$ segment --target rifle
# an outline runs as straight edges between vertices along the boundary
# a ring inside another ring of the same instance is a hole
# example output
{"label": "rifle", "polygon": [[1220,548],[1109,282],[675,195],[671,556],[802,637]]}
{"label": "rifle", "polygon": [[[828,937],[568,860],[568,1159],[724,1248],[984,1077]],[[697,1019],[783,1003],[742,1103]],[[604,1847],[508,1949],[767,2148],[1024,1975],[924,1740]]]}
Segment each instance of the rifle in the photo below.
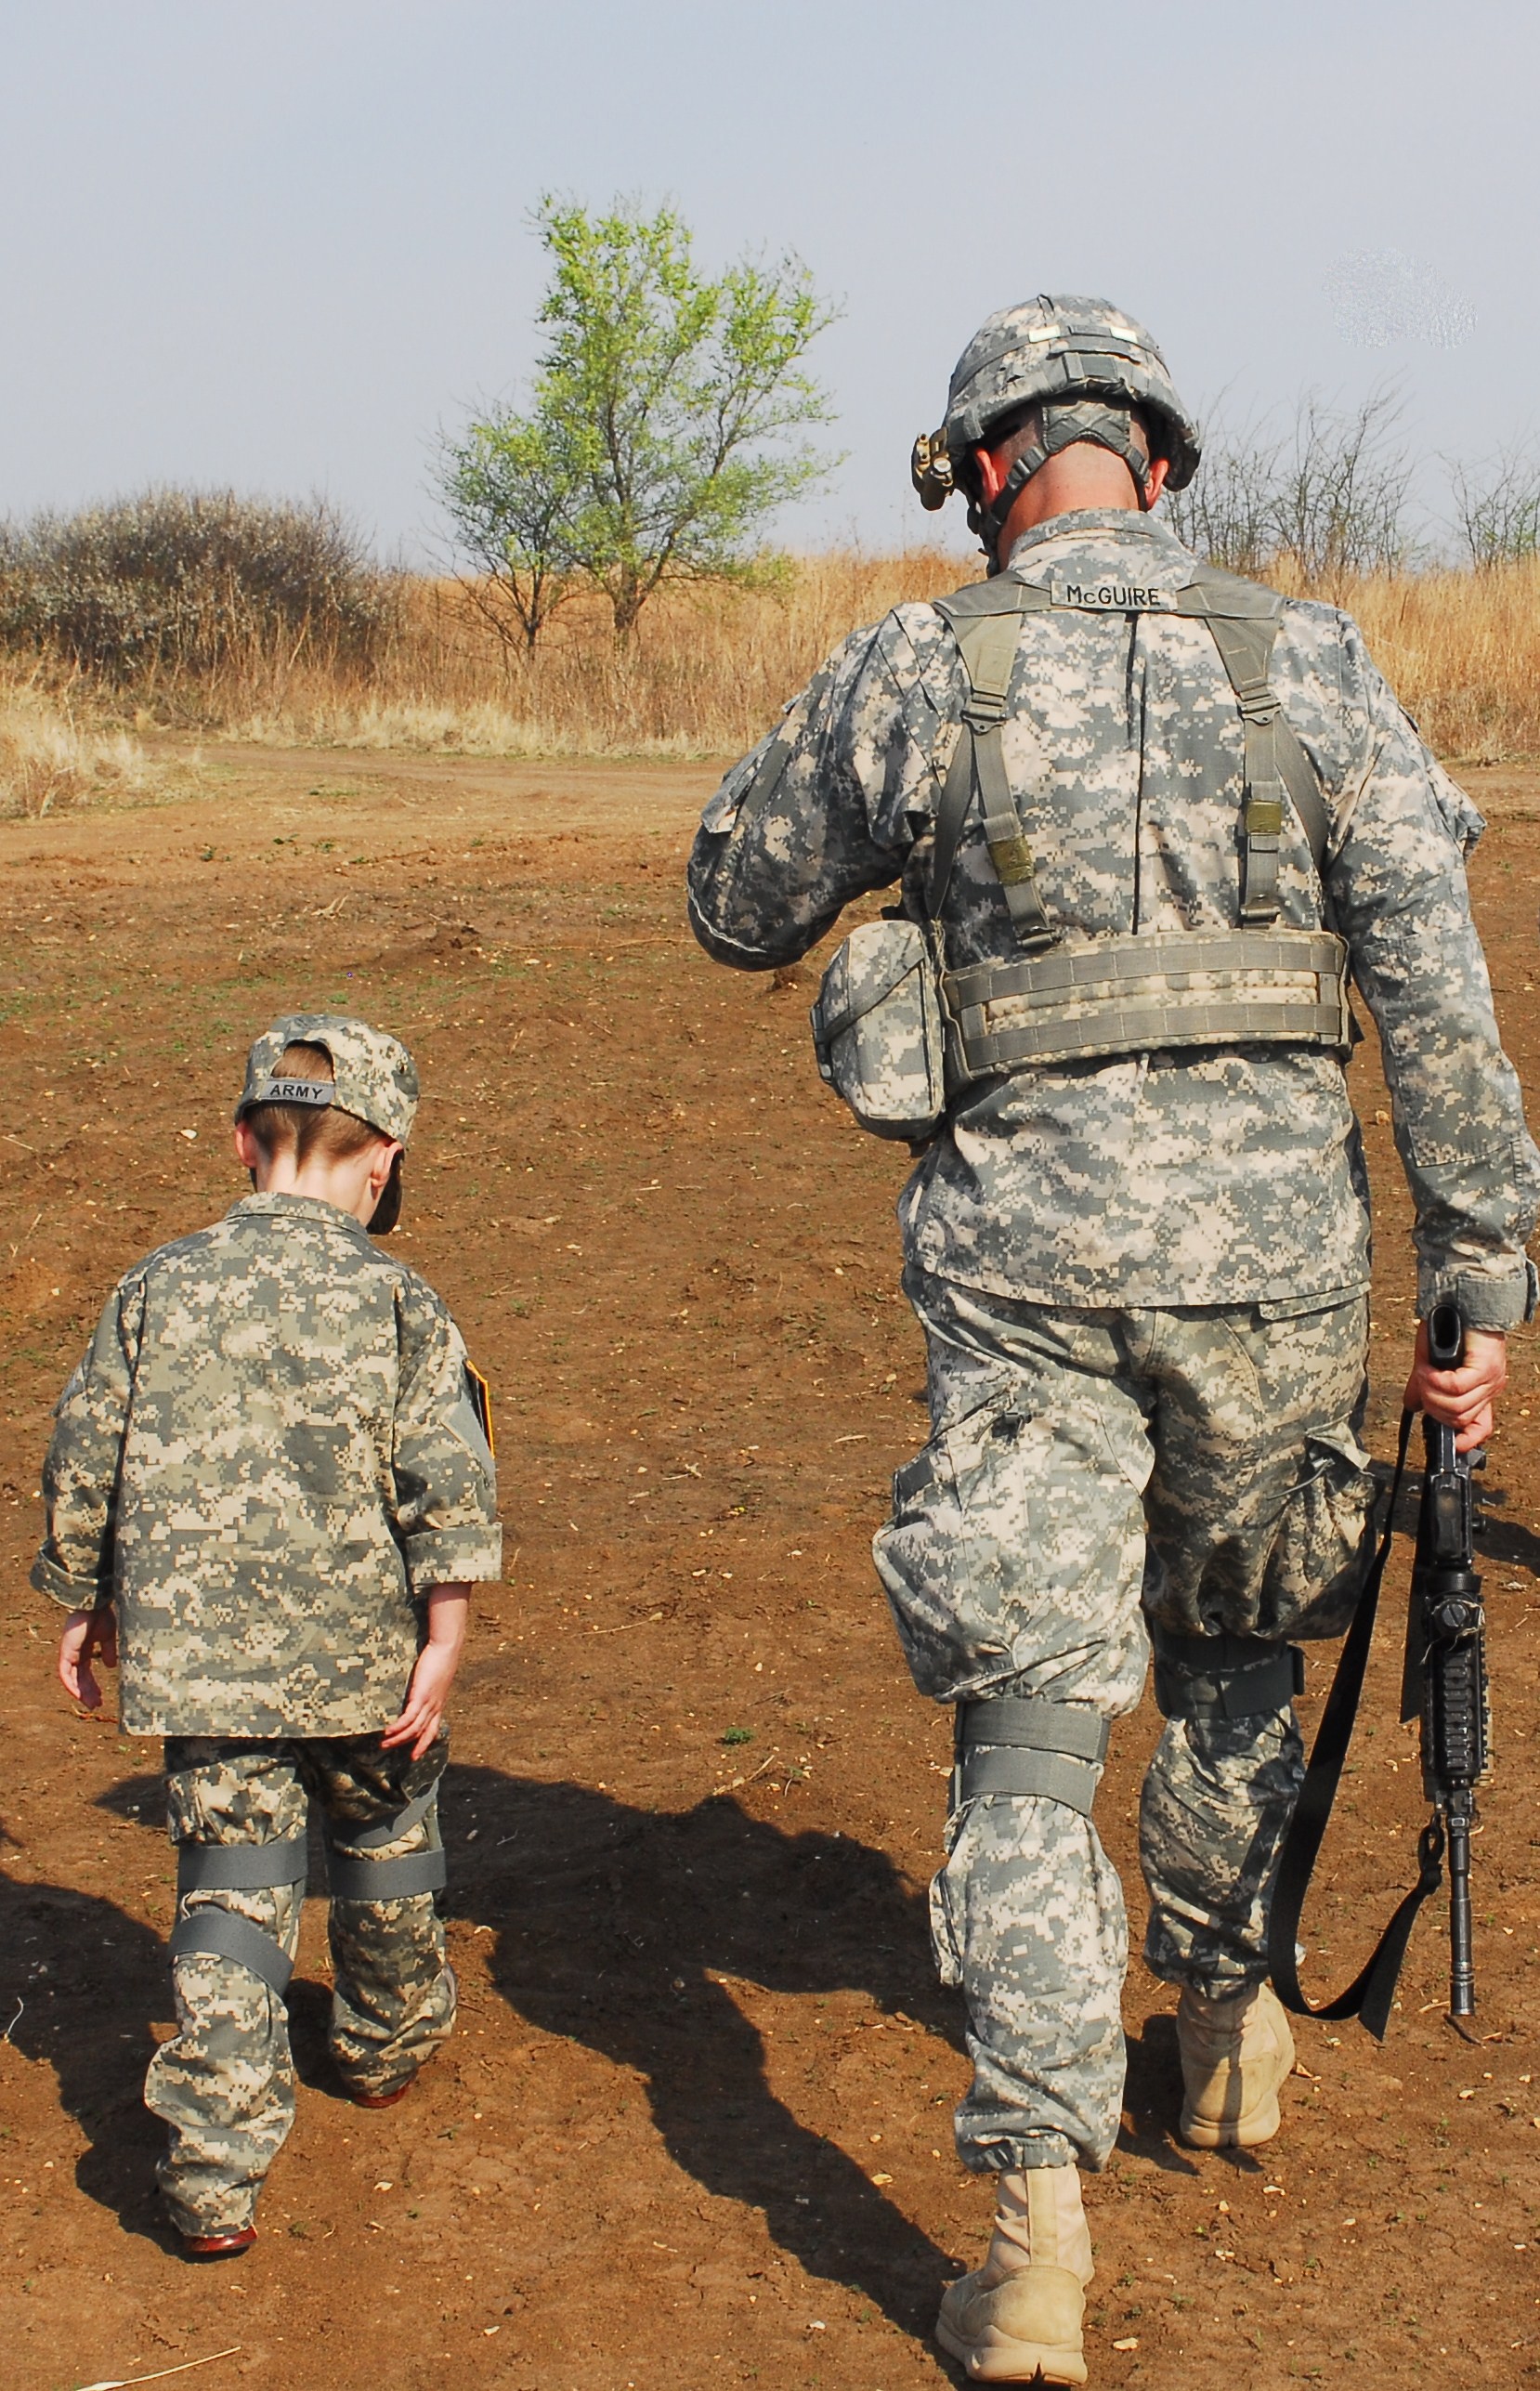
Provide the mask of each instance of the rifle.
{"label": "rifle", "polygon": [[[1418,1881],[1402,1901],[1358,1978],[1335,2000],[1314,2006],[1304,1997],[1298,1976],[1299,1918],[1356,1718],[1414,1416],[1404,1412],[1385,1528],[1338,1666],[1280,1862],[1270,1921],[1269,1963],[1274,1987],[1285,2006],[1299,2014],[1332,2019],[1356,2017],[1377,2039],[1383,2039],[1413,1923],[1423,1902],[1442,1886],[1445,1855],[1449,1870],[1451,1967],[1449,2018],[1460,2029],[1475,2013],[1469,1869],[1476,1789],[1488,1771],[1489,1719],[1483,1609],[1473,1550],[1476,1523],[1473,1476],[1485,1463],[1484,1452],[1458,1455],[1455,1430],[1424,1415],[1425,1462],[1409,1601],[1401,1711],[1403,1721],[1419,1718],[1423,1779],[1433,1813],[1418,1838]],[[1427,1323],[1429,1359],[1440,1370],[1458,1367],[1464,1352],[1464,1325],[1455,1304],[1436,1305]]]}
{"label": "rifle", "polygon": [[[1419,1718],[1425,1790],[1434,1806],[1431,1832],[1442,1828],[1446,1846],[1450,1892],[1451,2020],[1473,2017],[1475,2001],[1469,1882],[1470,1834],[1476,1820],[1475,1789],[1487,1773],[1489,1715],[1484,1623],[1480,1577],[1473,1569],[1475,1520],[1473,1472],[1484,1466],[1485,1453],[1457,1455],[1454,1429],[1424,1416],[1425,1469],[1414,1561],[1402,1695],[1402,1720]],[[1441,1304],[1429,1316],[1429,1359],[1439,1369],[1458,1368],[1464,1351],[1464,1325],[1455,1304]]]}

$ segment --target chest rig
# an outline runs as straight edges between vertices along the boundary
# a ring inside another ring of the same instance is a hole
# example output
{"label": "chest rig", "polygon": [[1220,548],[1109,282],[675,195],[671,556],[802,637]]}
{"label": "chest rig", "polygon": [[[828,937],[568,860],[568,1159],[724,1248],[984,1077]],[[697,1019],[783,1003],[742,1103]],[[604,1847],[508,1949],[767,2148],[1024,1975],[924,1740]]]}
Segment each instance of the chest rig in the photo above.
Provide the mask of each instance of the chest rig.
{"label": "chest rig", "polygon": [[[1325,857],[1331,822],[1317,776],[1272,687],[1268,673],[1284,601],[1272,590],[1206,568],[1175,593],[1103,576],[1032,586],[1002,575],[934,603],[956,635],[970,689],[939,805],[928,867],[908,902],[928,916],[939,947],[942,912],[969,815],[977,797],[989,858],[998,877],[1019,950],[1015,959],[939,972],[948,1094],[978,1078],[1045,1065],[1151,1051],[1254,1041],[1346,1051],[1350,1038],[1345,944],[1331,932],[1278,925],[1278,871],[1286,802],[1302,823],[1318,872]],[[1235,696],[1245,731],[1243,793],[1238,823],[1238,926],[1231,930],[1116,934],[1068,947],[1045,903],[1025,824],[1006,770],[1000,739],[1023,616],[1054,610],[1166,614],[1205,622]]]}

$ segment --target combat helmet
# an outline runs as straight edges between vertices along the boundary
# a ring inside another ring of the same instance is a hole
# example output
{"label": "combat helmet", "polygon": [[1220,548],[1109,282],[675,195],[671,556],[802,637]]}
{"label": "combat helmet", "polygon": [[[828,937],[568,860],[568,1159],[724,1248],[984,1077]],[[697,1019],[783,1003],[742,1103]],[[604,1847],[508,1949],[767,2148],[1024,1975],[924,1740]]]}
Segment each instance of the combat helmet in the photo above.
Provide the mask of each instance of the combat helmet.
{"label": "combat helmet", "polygon": [[[1105,447],[1128,463],[1142,509],[1152,503],[1146,460],[1130,435],[1129,412],[1136,405],[1154,426],[1155,453],[1168,459],[1168,487],[1178,490],[1192,481],[1200,458],[1200,434],[1171,383],[1162,354],[1147,330],[1104,300],[1072,295],[1039,294],[1034,301],[999,311],[986,320],[964,350],[951,377],[945,422],[937,431],[916,439],[910,464],[915,488],[927,510],[938,510],[956,488],[968,498],[968,522],[991,555],[996,539],[1020,490],[1050,456],[1079,440]],[[1013,464],[1005,486],[991,505],[982,500],[971,452],[992,431],[1002,434],[1033,407],[1040,411],[1040,437]]]}

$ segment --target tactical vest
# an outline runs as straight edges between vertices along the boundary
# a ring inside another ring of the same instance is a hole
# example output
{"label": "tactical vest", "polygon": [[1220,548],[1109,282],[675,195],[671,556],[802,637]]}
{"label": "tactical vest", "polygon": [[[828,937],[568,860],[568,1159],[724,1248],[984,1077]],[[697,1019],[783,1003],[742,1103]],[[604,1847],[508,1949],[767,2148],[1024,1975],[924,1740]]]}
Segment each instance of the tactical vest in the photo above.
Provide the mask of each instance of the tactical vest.
{"label": "tactical vest", "polygon": [[[1346,944],[1325,928],[1278,927],[1278,869],[1286,796],[1302,823],[1318,872],[1324,868],[1331,824],[1318,778],[1268,679],[1284,599],[1265,587],[1206,567],[1176,593],[1104,577],[1035,586],[1001,575],[933,603],[957,638],[970,689],[937,812],[928,868],[908,891],[908,921],[863,925],[834,956],[812,1016],[820,1070],[875,1133],[914,1139],[931,1134],[949,1102],[974,1081],[1039,1066],[1150,1052],[1253,1042],[1347,1052],[1351,1038]],[[1023,616],[1055,610],[1170,614],[1206,622],[1236,698],[1245,731],[1236,929],[1105,935],[1068,947],[1044,902],[1025,827],[1004,765],[1001,735]],[[974,795],[1020,952],[1013,960],[947,969],[940,919]]]}

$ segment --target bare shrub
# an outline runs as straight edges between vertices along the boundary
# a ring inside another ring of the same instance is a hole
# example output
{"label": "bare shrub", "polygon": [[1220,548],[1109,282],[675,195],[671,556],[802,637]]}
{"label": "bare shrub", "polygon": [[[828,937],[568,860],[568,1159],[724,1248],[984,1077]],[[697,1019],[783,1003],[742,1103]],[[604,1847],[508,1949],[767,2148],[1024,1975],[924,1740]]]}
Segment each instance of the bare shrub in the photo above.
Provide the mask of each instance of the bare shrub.
{"label": "bare shrub", "polygon": [[1168,500],[1172,524],[1190,546],[1218,566],[1249,575],[1265,574],[1285,559],[1311,584],[1327,584],[1346,576],[1398,569],[1413,549],[1405,516],[1415,465],[1395,437],[1402,403],[1393,389],[1379,389],[1354,407],[1338,410],[1312,392],[1299,398],[1290,427],[1275,432],[1265,416],[1232,429],[1218,416],[1194,483]]}
{"label": "bare shrub", "polygon": [[1272,512],[1277,554],[1288,557],[1308,581],[1321,584],[1346,575],[1393,571],[1406,561],[1412,545],[1404,519],[1414,468],[1410,457],[1394,440],[1402,405],[1394,391],[1381,389],[1348,411],[1334,410],[1312,392],[1299,402],[1291,437],[1283,446],[1276,472]]}
{"label": "bare shrub", "polygon": [[1206,434],[1202,464],[1194,481],[1179,492],[1168,492],[1163,504],[1173,529],[1188,546],[1220,568],[1253,577],[1264,572],[1278,551],[1276,502],[1283,441],[1255,420],[1232,428],[1219,419]]}
{"label": "bare shrub", "polygon": [[108,686],[154,699],[292,668],[304,653],[327,669],[366,666],[380,644],[392,605],[391,582],[370,561],[356,531],[326,501],[270,503],[224,492],[164,490],[89,508],[71,516],[44,515],[0,529],[0,642],[13,652],[27,649]]}
{"label": "bare shrub", "polygon": [[1499,451],[1496,457],[1468,469],[1455,461],[1449,464],[1456,525],[1472,566],[1482,570],[1532,559],[1540,554],[1540,458],[1533,445],[1520,445]]}

